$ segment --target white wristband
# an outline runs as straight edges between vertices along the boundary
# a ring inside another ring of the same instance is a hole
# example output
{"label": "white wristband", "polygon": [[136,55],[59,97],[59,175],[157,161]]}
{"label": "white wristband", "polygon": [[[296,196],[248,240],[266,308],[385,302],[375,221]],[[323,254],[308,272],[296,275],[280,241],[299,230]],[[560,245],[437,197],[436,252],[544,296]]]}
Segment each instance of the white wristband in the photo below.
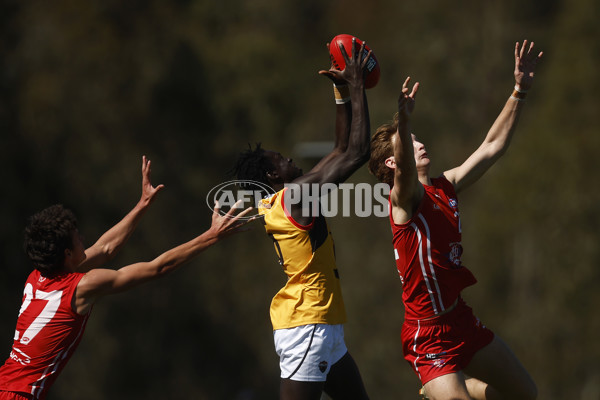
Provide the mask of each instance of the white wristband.
{"label": "white wristband", "polygon": [[522,93],[527,93],[527,90],[524,90],[519,87],[520,86],[515,85],[514,88],[517,92]]}

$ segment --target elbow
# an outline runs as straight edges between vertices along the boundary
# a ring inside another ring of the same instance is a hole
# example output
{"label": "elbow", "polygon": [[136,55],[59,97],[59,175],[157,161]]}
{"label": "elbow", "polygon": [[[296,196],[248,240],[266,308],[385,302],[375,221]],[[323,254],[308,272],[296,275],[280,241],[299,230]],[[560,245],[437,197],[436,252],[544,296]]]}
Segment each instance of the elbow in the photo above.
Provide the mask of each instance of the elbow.
{"label": "elbow", "polygon": [[343,164],[345,165],[347,169],[351,170],[353,172],[360,168],[360,167],[368,162],[369,158],[368,156],[360,155],[351,155],[353,156],[348,156],[345,163]]}
{"label": "elbow", "polygon": [[117,249],[109,243],[105,243],[101,244],[97,243],[94,247],[97,249],[94,253],[98,255],[103,262],[105,262],[111,260],[116,255]]}
{"label": "elbow", "polygon": [[155,279],[166,275],[176,267],[176,262],[172,259],[166,259],[159,257],[150,262],[154,265],[152,269]]}
{"label": "elbow", "polygon": [[370,160],[370,144],[359,149],[351,154],[351,159],[353,164],[359,167],[366,163]]}
{"label": "elbow", "polygon": [[507,145],[500,148],[497,153],[497,158],[499,158],[505,154],[507,153],[508,149],[508,145]]}
{"label": "elbow", "polygon": [[175,270],[175,266],[169,263],[158,266],[155,270],[155,278],[159,278],[168,275],[174,268]]}
{"label": "elbow", "polygon": [[171,272],[178,268],[180,264],[182,264],[182,260],[176,257],[170,257],[163,254],[152,261],[151,260],[151,264],[153,264],[153,269],[152,267],[154,277],[158,278],[167,275]]}
{"label": "elbow", "polygon": [[365,153],[367,154],[362,154],[358,159],[357,161],[360,166],[361,166],[367,163],[370,159],[370,153]]}
{"label": "elbow", "polygon": [[101,248],[101,253],[108,259],[112,259],[116,254],[116,248],[110,244],[103,244]]}
{"label": "elbow", "polygon": [[493,157],[498,158],[505,154],[509,148],[510,142],[509,140],[496,140],[498,141],[491,142],[488,146],[488,153]]}

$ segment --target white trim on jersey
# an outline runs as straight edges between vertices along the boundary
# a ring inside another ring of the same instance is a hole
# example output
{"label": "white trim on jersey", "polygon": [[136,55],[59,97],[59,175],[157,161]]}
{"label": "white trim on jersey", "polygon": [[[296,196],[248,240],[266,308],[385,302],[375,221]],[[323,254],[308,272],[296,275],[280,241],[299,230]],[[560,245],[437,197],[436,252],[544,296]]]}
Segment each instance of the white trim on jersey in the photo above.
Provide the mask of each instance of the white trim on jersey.
{"label": "white trim on jersey", "polygon": [[421,379],[421,375],[419,371],[419,369],[417,365],[417,362],[420,357],[418,354],[416,349],[417,345],[417,341],[420,330],[420,320],[417,320],[417,331],[415,334],[414,340],[413,351],[417,355],[413,363],[416,371],[419,377],[419,379]]}
{"label": "white trim on jersey", "polygon": [[83,322],[77,335],[68,348],[59,353],[43,372],[42,375],[32,386],[31,394],[32,394],[36,400],[43,391],[47,381],[46,378],[54,374],[60,367],[62,362],[69,359],[69,355],[72,354],[72,349],[78,342],[82,334],[85,330],[86,323],[90,315],[89,311]]}
{"label": "white trim on jersey", "polygon": [[441,312],[445,311],[445,308],[443,302],[441,293],[435,272],[434,266],[431,254],[431,250],[430,233],[429,226],[422,214],[419,214],[419,217],[423,223],[426,230],[427,244],[427,254],[428,258],[427,258],[432,277],[434,281],[436,289],[438,295],[439,303],[441,308]]}
{"label": "white trim on jersey", "polygon": [[419,260],[423,277],[426,285],[435,314],[437,314],[437,308],[435,302],[435,298],[429,282],[429,281],[423,260],[423,253],[421,249],[422,247],[422,236],[420,231],[416,224],[412,223],[411,225],[415,231],[417,235],[419,246]]}
{"label": "white trim on jersey", "polygon": [[[422,214],[418,214],[418,217],[423,224],[425,231],[425,241],[426,256],[423,247],[423,236],[418,226],[413,222],[411,225],[417,234],[419,246],[418,245],[419,256],[419,260],[423,277],[427,287],[434,313],[436,315],[446,310],[445,309],[435,271],[431,253],[430,230],[427,222]],[[429,277],[427,273],[427,267],[428,265],[431,277],[435,286],[435,294],[432,289]],[[438,307],[435,296],[436,292],[438,298],[440,311],[438,311]],[[425,257],[427,260],[427,266],[425,264]]]}

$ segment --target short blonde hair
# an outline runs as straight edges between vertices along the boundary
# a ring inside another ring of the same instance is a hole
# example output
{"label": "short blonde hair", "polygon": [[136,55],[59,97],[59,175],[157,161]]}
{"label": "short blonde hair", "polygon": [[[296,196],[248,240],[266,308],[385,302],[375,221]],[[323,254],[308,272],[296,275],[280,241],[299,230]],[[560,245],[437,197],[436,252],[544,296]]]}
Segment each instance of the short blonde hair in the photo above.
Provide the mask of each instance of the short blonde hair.
{"label": "short blonde hair", "polygon": [[369,171],[380,181],[392,186],[394,178],[394,171],[385,165],[385,160],[394,155],[393,138],[397,131],[398,127],[398,113],[396,113],[391,124],[383,124],[377,128],[371,139],[371,155],[368,165]]}

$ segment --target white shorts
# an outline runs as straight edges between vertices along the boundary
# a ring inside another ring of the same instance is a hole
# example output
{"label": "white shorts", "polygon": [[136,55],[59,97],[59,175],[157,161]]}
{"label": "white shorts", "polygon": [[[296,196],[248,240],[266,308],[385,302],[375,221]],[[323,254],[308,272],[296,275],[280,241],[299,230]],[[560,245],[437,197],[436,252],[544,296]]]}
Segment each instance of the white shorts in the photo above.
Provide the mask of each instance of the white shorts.
{"label": "white shorts", "polygon": [[280,358],[281,377],[297,381],[326,381],[331,366],[341,359],[347,352],[344,337],[343,325],[312,324],[291,328],[274,330],[275,349]]}

